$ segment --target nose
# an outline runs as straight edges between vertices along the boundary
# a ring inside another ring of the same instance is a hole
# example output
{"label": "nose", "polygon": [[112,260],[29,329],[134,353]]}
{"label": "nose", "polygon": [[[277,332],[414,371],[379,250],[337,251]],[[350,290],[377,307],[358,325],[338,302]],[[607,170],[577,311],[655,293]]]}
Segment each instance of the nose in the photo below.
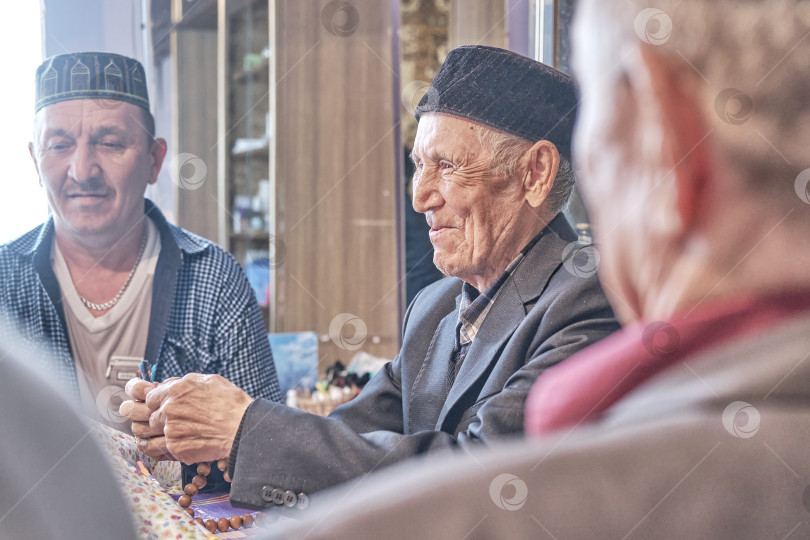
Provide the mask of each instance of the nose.
{"label": "nose", "polygon": [[442,205],[442,198],[439,192],[435,174],[430,173],[425,167],[421,172],[417,172],[414,176],[413,181],[413,191],[412,206],[416,212],[423,213]]}
{"label": "nose", "polygon": [[72,179],[78,183],[83,183],[98,176],[101,169],[95,152],[91,145],[87,144],[78,143],[75,147],[70,161],[69,174]]}

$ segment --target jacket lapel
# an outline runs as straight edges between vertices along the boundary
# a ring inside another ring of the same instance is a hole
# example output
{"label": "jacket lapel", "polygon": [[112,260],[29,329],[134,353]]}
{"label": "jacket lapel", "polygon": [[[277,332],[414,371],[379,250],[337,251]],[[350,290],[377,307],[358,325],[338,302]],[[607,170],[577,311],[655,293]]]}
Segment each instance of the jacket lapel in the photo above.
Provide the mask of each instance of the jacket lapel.
{"label": "jacket lapel", "polygon": [[449,426],[444,426],[451,412],[467,393],[480,391],[476,382],[489,371],[491,366],[499,356],[500,351],[523,319],[527,313],[511,278],[503,286],[477,334],[469,350],[439,415],[436,429],[452,432],[453,422],[448,422]]}
{"label": "jacket lapel", "polygon": [[[566,245],[578,238],[562,214],[558,214],[542,232],[542,236],[526,255],[513,274],[503,285],[474,340],[440,412],[435,428],[452,433],[460,416],[451,412],[468,402],[462,398],[472,392],[480,392],[479,380],[488,373],[497,362],[503,349],[530,309],[546,287],[551,277],[562,265],[562,254]],[[448,361],[454,345],[454,330],[438,329],[451,334],[450,351],[446,356]],[[453,315],[453,329],[458,315],[457,310]]]}
{"label": "jacket lapel", "polygon": [[458,318],[458,306],[460,302],[461,294],[456,297],[456,308],[441,320],[434,334],[426,355],[426,361],[422,363],[422,367],[414,380],[412,397],[409,404],[408,425],[408,433],[414,433],[418,431],[433,429],[448,395],[448,368],[455,344],[455,328]]}
{"label": "jacket lapel", "polygon": [[562,267],[564,249],[569,244],[577,240],[577,235],[561,212],[551,221],[543,231],[543,235],[534,246],[526,255],[524,260],[518,267],[512,277],[519,294],[524,303],[531,303],[539,297],[545,289],[552,275]]}

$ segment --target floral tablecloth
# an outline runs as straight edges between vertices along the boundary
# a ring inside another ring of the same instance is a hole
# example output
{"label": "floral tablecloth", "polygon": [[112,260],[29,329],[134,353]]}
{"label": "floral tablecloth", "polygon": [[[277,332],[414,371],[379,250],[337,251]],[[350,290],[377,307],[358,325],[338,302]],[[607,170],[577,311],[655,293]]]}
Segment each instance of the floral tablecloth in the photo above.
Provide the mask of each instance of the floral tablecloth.
{"label": "floral tablecloth", "polygon": [[207,540],[241,538],[259,535],[260,531],[254,528],[215,534],[210,533],[187,514],[171,496],[182,494],[180,464],[176,462],[159,462],[146,455],[138,449],[132,436],[101,424],[96,424],[94,431],[99,442],[109,455],[114,474],[118,481],[130,510],[138,536],[143,539]]}

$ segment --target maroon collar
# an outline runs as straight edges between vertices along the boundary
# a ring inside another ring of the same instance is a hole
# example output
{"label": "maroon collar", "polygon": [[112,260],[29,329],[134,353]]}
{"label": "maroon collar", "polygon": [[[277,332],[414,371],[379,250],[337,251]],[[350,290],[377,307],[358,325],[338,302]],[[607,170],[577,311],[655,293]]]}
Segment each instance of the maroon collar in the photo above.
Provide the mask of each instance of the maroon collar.
{"label": "maroon collar", "polygon": [[740,296],[716,301],[707,306],[674,316],[666,322],[637,321],[545,372],[534,385],[526,401],[525,430],[527,435],[536,436],[567,427],[574,427],[597,419],[602,413],[628,393],[651,377],[701,350],[728,342],[740,336],[759,332],[801,312],[810,310],[810,291],[805,290],[758,296]]}

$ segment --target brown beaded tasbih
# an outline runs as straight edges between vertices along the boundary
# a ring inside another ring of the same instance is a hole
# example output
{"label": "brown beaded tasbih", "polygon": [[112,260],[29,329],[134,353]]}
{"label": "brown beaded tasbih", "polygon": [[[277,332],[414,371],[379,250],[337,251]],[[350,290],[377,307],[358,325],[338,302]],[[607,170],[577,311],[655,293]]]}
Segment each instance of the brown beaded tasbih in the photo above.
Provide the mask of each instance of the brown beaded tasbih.
{"label": "brown beaded tasbih", "polygon": [[[210,464],[206,463],[200,463],[197,467],[197,475],[194,476],[191,483],[187,484],[184,488],[184,494],[178,500],[178,504],[196,521],[210,532],[225,532],[231,529],[237,530],[241,527],[249,528],[255,523],[252,514],[234,515],[229,518],[223,517],[217,520],[211,519],[204,520],[199,517],[195,517],[195,513],[191,507],[192,497],[198,494],[199,490],[205,487],[207,483],[207,476],[211,470]],[[227,471],[228,463],[228,458],[223,458],[216,463],[219,470],[224,472],[224,479],[228,482],[232,482]]]}

